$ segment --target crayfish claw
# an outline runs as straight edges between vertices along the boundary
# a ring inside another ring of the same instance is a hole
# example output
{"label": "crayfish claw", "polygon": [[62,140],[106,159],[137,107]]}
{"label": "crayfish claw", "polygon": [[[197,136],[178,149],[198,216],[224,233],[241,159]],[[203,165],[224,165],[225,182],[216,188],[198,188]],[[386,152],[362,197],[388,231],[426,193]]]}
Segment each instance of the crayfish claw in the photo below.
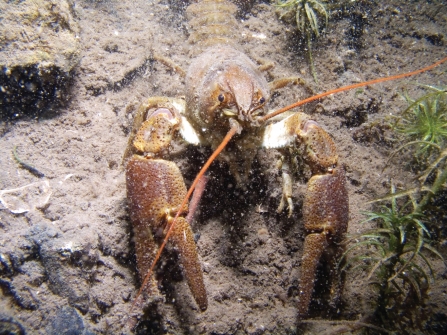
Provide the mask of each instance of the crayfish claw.
{"label": "crayfish claw", "polygon": [[176,221],[172,235],[171,234],[172,241],[177,248],[179,252],[180,259],[184,269],[185,276],[193,296],[200,309],[204,312],[206,310],[208,305],[206,289],[204,285],[203,274],[193,234],[189,225],[185,218],[179,217]]}

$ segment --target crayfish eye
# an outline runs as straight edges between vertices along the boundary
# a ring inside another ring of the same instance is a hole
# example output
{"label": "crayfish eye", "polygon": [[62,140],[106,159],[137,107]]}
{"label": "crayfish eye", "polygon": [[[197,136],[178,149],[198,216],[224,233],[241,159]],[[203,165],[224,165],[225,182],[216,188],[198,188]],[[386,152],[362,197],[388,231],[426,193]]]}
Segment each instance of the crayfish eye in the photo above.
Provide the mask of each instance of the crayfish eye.
{"label": "crayfish eye", "polygon": [[223,102],[225,98],[223,94],[219,94],[218,98],[219,102],[223,103],[221,102]]}
{"label": "crayfish eye", "polygon": [[266,98],[262,97],[259,99],[259,103],[261,104],[265,103],[265,99]]}

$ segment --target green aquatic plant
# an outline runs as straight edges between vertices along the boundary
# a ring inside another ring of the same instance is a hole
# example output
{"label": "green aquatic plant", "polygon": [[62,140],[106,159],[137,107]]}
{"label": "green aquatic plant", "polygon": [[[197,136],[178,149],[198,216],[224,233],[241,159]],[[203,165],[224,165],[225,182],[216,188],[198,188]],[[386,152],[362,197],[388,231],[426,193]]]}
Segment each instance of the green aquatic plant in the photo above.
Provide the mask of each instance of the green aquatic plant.
{"label": "green aquatic plant", "polygon": [[326,9],[325,0],[317,1],[319,0],[276,0],[276,6],[282,10],[281,18],[287,15],[294,14],[298,30],[304,37],[307,43],[309,59],[311,70],[314,79],[318,84],[317,77],[312,55],[312,44],[311,46],[313,35],[317,39],[320,35],[321,27],[319,22],[322,17],[324,21],[324,26],[327,26],[329,15]]}
{"label": "green aquatic plant", "polygon": [[404,96],[409,105],[408,107],[397,120],[395,127],[396,131],[404,135],[408,141],[405,146],[415,144],[418,148],[415,154],[422,159],[426,158],[432,154],[434,150],[439,150],[445,147],[447,140],[447,88],[423,85],[429,92],[416,100],[411,99],[406,93]]}
{"label": "green aquatic plant", "polygon": [[384,279],[386,286],[390,285],[396,289],[401,295],[405,291],[404,286],[409,285],[421,301],[423,288],[428,286],[429,278],[434,279],[432,265],[422,251],[428,250],[443,259],[441,255],[429,244],[430,234],[424,223],[425,215],[419,210],[419,206],[410,199],[406,202],[399,204],[398,199],[402,197],[402,193],[397,192],[393,185],[390,195],[374,201],[385,201],[390,203],[382,205],[375,211],[365,212],[367,218],[363,223],[372,221],[377,222],[377,227],[355,238],[356,242],[346,251],[345,255],[362,246],[366,246],[367,251],[350,259],[348,264],[357,261],[362,261],[357,266],[370,268],[367,279],[371,280],[375,275],[380,281],[372,283],[383,286]]}
{"label": "green aquatic plant", "polygon": [[366,222],[377,222],[376,227],[358,236],[354,236],[349,242],[349,247],[343,256],[354,254],[345,264],[344,269],[351,266],[351,270],[359,268],[368,271],[367,281],[378,288],[376,315],[387,327],[393,327],[403,307],[407,305],[418,306],[422,305],[427,296],[430,285],[435,279],[430,253],[444,261],[442,255],[431,245],[430,234],[426,226],[427,217],[421,205],[426,202],[423,196],[421,201],[415,201],[415,193],[407,191],[397,192],[393,185],[390,194],[373,202],[385,202],[375,211],[366,212]]}
{"label": "green aquatic plant", "polygon": [[[424,85],[422,86],[430,91],[421,97],[415,100],[411,99],[406,93],[405,98],[409,104],[408,108],[404,110],[402,114],[394,125],[394,129],[404,136],[404,144],[392,153],[388,161],[389,163],[394,156],[407,146],[414,149],[409,153],[417,158],[423,171],[417,176],[415,180],[419,184],[414,188],[410,188],[400,194],[411,196],[415,207],[414,211],[422,213],[433,197],[441,190],[446,188],[447,172],[446,160],[447,156],[447,87],[439,87]],[[414,199],[415,195],[420,195],[420,201],[416,202]]]}
{"label": "green aquatic plant", "polygon": [[367,281],[375,285],[378,289],[376,316],[391,328],[402,320],[403,312],[412,315],[407,306],[420,307],[426,298],[430,283],[434,281],[434,272],[430,255],[438,258],[445,262],[442,256],[432,244],[430,230],[432,222],[445,214],[445,206],[436,204],[435,198],[447,188],[447,148],[446,89],[432,86],[423,86],[430,91],[415,101],[405,94],[405,98],[409,104],[394,125],[394,129],[404,137],[404,144],[391,155],[389,163],[395,154],[406,148],[410,149],[410,155],[418,156],[421,172],[414,180],[414,185],[397,190],[393,184],[390,193],[370,203],[381,203],[376,210],[365,213],[366,219],[364,223],[376,222],[376,227],[348,240],[348,248],[342,257],[347,259],[344,269],[368,269]]}
{"label": "green aquatic plant", "polygon": [[325,26],[328,22],[328,13],[325,6],[324,0],[320,1],[314,0],[285,0],[287,1],[278,0],[276,4],[277,7],[285,9],[287,11],[294,11],[296,20],[297,27],[300,32],[305,32],[314,33],[316,37],[319,37],[320,32],[320,28],[318,20],[318,16],[322,16],[325,20]]}

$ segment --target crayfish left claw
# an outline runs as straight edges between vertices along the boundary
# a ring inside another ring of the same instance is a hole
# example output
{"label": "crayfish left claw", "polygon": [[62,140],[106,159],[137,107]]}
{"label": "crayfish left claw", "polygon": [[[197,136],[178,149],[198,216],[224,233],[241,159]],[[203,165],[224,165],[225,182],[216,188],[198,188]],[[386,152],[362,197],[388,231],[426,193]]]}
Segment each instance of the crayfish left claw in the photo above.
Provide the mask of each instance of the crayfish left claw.
{"label": "crayfish left claw", "polygon": [[[298,309],[300,316],[306,316],[314,287],[316,268],[321,258],[323,251],[328,248],[335,248],[335,258],[341,254],[341,249],[338,244],[344,236],[347,230],[349,215],[348,193],[346,187],[346,181],[344,170],[338,166],[338,157],[335,145],[329,134],[325,131],[315,122],[311,120],[306,120],[297,132],[299,139],[306,147],[305,159],[311,169],[313,176],[309,181],[303,207],[303,215],[305,228],[308,234],[305,239],[303,258],[302,271],[299,288],[300,294],[300,305]],[[331,272],[332,281],[338,281],[337,261],[331,260],[332,267]]]}
{"label": "crayfish left claw", "polygon": [[[329,134],[314,121],[305,114],[301,113],[296,113],[279,122],[273,123],[266,127],[263,140],[263,146],[269,148],[281,148],[299,145],[304,147],[303,160],[309,165],[312,175],[308,183],[307,189],[303,206],[303,214],[304,224],[307,235],[305,239],[301,270],[301,275],[299,287],[299,297],[300,303],[298,309],[300,317],[304,317],[307,313],[313,292],[317,266],[326,250],[335,247],[335,258],[339,257],[341,249],[338,244],[345,234],[347,229],[349,208],[345,174],[342,168],[338,166],[338,157],[335,144]],[[282,162],[283,189],[282,196],[278,211],[282,211],[287,200],[289,206],[289,217],[292,209],[292,182],[287,163],[291,158],[286,156]],[[336,267],[337,261],[331,259],[333,281],[338,283],[338,275]],[[336,288],[333,292],[339,292]]]}
{"label": "crayfish left claw", "polygon": [[[305,239],[299,288],[300,295],[299,299],[300,301],[298,309],[300,316],[306,316],[313,292],[317,266],[324,251],[330,248],[336,249],[333,258],[337,258],[341,255],[342,249],[339,244],[347,230],[349,208],[345,177],[344,172],[341,168],[336,168],[327,174],[313,176],[309,181],[303,207],[303,213],[305,229],[309,233]],[[333,283],[339,283],[339,277],[336,260],[332,259],[330,262],[331,268],[331,275]],[[337,294],[339,290],[335,284],[336,288],[333,293]]]}

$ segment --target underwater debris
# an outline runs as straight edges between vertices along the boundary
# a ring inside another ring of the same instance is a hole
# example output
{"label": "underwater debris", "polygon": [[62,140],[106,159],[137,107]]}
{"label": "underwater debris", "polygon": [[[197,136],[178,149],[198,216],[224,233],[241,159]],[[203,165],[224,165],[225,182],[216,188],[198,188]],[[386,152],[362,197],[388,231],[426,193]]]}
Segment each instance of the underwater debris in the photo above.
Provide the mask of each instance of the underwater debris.
{"label": "underwater debris", "polygon": [[30,164],[25,162],[18,157],[17,152],[17,146],[14,146],[13,151],[13,155],[15,159],[19,164],[21,167],[27,170],[31,173],[37,177],[41,178],[45,177],[45,174],[41,172],[34,167]]}
{"label": "underwater debris", "polygon": [[43,208],[48,202],[52,194],[49,181],[45,180],[25,185],[25,186],[13,189],[0,190],[0,203],[6,208],[15,214],[25,213],[34,209]]}

